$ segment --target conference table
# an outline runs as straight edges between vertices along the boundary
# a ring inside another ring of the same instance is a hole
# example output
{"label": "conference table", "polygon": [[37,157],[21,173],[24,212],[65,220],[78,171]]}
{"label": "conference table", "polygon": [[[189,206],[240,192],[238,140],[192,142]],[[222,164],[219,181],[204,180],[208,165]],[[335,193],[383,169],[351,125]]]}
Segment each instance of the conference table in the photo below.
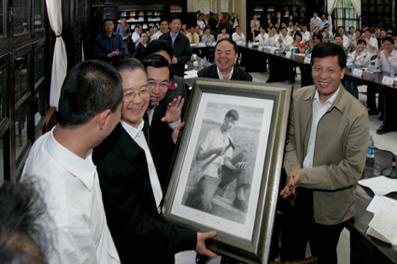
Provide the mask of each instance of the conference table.
{"label": "conference table", "polygon": [[[382,264],[397,263],[397,250],[390,245],[366,234],[369,222],[370,222],[374,214],[367,211],[365,211],[374,195],[371,190],[358,184],[356,194],[356,213],[353,219],[347,223],[346,227],[350,232],[350,242],[351,252],[350,256],[351,264]],[[392,165],[392,161],[393,153],[377,149],[375,159],[367,159],[365,169],[363,174],[363,178],[368,178],[380,175],[382,169]],[[396,199],[397,197],[397,193],[393,193],[387,196]]]}
{"label": "conference table", "polygon": [[[271,80],[273,75],[285,74],[288,70],[289,71],[294,67],[300,67],[301,71],[301,86],[312,84],[311,77],[311,68],[310,59],[303,54],[297,54],[289,52],[279,52],[281,50],[270,47],[266,47],[247,45],[238,45],[242,56],[242,63],[246,68],[247,71],[260,71],[263,69],[266,59],[269,60],[269,77]],[[375,72],[363,71],[361,76],[354,75],[349,69],[345,74],[345,78],[353,81],[360,85],[364,84],[372,87],[376,87],[380,89],[395,92],[397,92],[397,84],[395,81],[393,85],[382,83],[383,76],[388,75],[381,72]],[[287,77],[287,81],[294,82],[294,75],[288,74],[282,77]]]}

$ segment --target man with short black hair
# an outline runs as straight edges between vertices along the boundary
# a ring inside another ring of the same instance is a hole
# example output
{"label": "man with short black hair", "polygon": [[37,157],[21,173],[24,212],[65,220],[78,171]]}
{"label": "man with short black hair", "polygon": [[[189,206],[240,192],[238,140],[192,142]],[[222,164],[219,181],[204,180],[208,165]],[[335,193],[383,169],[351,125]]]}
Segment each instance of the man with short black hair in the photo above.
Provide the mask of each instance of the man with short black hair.
{"label": "man with short black hair", "polygon": [[80,63],[73,67],[67,75],[63,84],[59,101],[58,122],[55,128],[40,137],[34,144],[31,149],[22,174],[22,181],[29,180],[37,181],[50,215],[45,220],[47,231],[54,245],[49,254],[49,263],[120,263],[117,251],[107,225],[99,182],[96,168],[91,159],[92,149],[108,136],[120,120],[122,95],[121,78],[119,73],[110,65],[101,61],[92,61],[88,60]]}
{"label": "man with short black hair", "polygon": [[239,68],[236,64],[238,59],[238,49],[236,44],[233,40],[229,39],[220,39],[215,46],[214,64],[202,69],[198,73],[198,77],[203,77],[219,79],[224,80],[233,80],[252,81],[252,76]]}
{"label": "man with short black hair", "polygon": [[201,162],[202,166],[201,174],[196,186],[191,192],[187,198],[186,205],[207,212],[211,212],[213,205],[213,199],[218,191],[223,193],[230,183],[236,180],[237,182],[235,189],[235,197],[232,204],[237,208],[245,212],[247,209],[247,194],[250,184],[243,173],[247,165],[243,151],[233,157],[234,144],[229,132],[234,128],[235,124],[239,119],[239,113],[234,109],[230,109],[225,114],[223,122],[220,127],[215,128],[209,131],[200,144],[196,156],[196,160]]}
{"label": "man with short black hair", "polygon": [[354,216],[356,184],[361,177],[365,164],[368,141],[369,128],[367,111],[356,98],[346,91],[341,83],[346,70],[346,56],[342,47],[332,43],[324,43],[314,47],[311,58],[312,64],[312,76],[314,84],[294,91],[293,103],[291,109],[284,159],[284,166],[288,176],[287,183],[281,194],[284,199],[294,194],[291,209],[284,212],[284,218],[282,234],[282,249],[281,253],[282,261],[301,259],[305,258],[306,246],[309,241],[312,255],[317,257],[320,263],[337,263],[336,247],[342,230],[346,222]]}
{"label": "man with short black hair", "polygon": [[149,126],[149,140],[152,155],[163,191],[164,193],[168,184],[170,169],[175,150],[175,145],[181,124],[181,117],[182,107],[184,103],[184,99],[180,96],[176,97],[170,103],[166,98],[170,81],[170,66],[167,60],[162,56],[158,54],[151,54],[142,61],[147,72],[148,82],[150,89],[150,103],[147,112],[147,119]]}
{"label": "man with short black hair", "polygon": [[174,56],[172,57],[171,62],[173,65],[174,70],[174,74],[179,76],[184,77],[185,66],[186,62],[190,60],[192,53],[190,46],[189,39],[185,35],[180,33],[181,27],[181,23],[182,23],[180,18],[174,17],[171,21],[170,28],[170,32],[164,34],[158,39],[163,39],[169,42],[173,49]]}
{"label": "man with short black hair", "polygon": [[124,58],[124,52],[127,47],[125,47],[122,37],[114,32],[113,31],[115,26],[113,20],[109,18],[105,18],[103,22],[103,30],[105,31],[98,35],[95,41],[95,58],[108,62],[112,64],[115,64]]}
{"label": "man with short black hair", "polygon": [[36,191],[32,183],[21,183],[5,182],[0,188],[0,263],[37,264],[43,264],[47,263],[46,254],[50,248],[50,244],[46,237],[46,233],[41,220],[46,214],[46,207],[38,191]]}
{"label": "man with short black hair", "polygon": [[198,253],[211,257],[216,254],[206,248],[205,241],[215,236],[216,232],[198,232],[176,226],[164,221],[161,212],[163,193],[151,152],[149,146],[147,124],[143,118],[150,101],[150,91],[144,66],[137,59],[127,59],[117,66],[123,80],[123,89],[124,93],[122,107],[122,120],[108,137],[99,146],[94,149],[93,156],[94,163],[97,165],[107,218],[122,263],[174,263],[174,256],[177,252],[195,249]]}
{"label": "man with short black hair", "polygon": [[158,40],[162,35],[169,32],[169,25],[168,20],[167,20],[163,18],[160,22],[160,30],[156,31],[150,38],[150,42],[155,41],[153,40]]}

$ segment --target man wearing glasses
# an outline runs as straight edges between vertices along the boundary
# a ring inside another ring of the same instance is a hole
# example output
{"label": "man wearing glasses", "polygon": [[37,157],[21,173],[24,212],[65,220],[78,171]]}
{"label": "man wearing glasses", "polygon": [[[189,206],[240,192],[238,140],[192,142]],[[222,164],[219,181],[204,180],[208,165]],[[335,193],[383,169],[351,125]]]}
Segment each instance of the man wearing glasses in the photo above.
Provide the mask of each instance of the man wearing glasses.
{"label": "man wearing glasses", "polygon": [[184,99],[180,96],[174,98],[171,102],[165,98],[169,90],[170,80],[170,64],[164,57],[158,54],[151,54],[142,61],[147,71],[148,83],[150,90],[150,101],[146,116],[149,126],[149,143],[154,161],[163,191],[165,191],[167,186],[169,172],[175,149],[175,145],[179,131],[183,125],[180,118]]}
{"label": "man wearing glasses", "polygon": [[216,255],[205,247],[205,240],[213,237],[217,234],[213,232],[201,233],[178,227],[166,222],[162,219],[160,207],[163,199],[163,194],[148,142],[147,123],[143,118],[149,104],[150,92],[151,88],[147,81],[147,76],[143,65],[137,59],[127,59],[117,67],[122,77],[123,96],[121,121],[105,141],[94,149],[93,160],[97,167],[108,224],[122,263],[174,263],[174,254],[180,251],[194,249],[199,253],[211,257]]}

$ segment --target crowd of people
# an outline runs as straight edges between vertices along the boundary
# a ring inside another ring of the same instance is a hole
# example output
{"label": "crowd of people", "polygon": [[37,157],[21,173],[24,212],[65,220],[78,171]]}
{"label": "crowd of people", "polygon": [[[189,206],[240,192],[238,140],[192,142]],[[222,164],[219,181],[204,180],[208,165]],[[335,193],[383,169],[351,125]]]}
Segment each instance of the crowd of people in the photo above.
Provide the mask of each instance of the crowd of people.
{"label": "crowd of people", "polygon": [[[53,245],[47,252],[39,242],[28,253],[39,259],[38,264],[45,258],[51,263],[174,263],[174,254],[186,250],[196,250],[199,263],[216,254],[206,247],[207,240],[214,238],[217,232],[198,232],[166,222],[163,218],[161,208],[167,187],[177,140],[184,125],[182,115],[187,95],[183,80],[185,65],[192,55],[191,44],[197,41],[214,44],[214,64],[200,70],[197,76],[225,80],[252,81],[252,76],[238,67],[238,45],[245,45],[247,40],[239,25],[238,16],[197,13],[197,25],[184,28],[180,17],[161,21],[159,31],[155,26],[145,33],[138,24],[132,33],[126,19],[122,18],[116,29],[112,19],[103,20],[103,32],[96,39],[95,48],[97,60],[88,60],[75,65],[66,76],[59,101],[58,122],[55,128],[41,136],[32,146],[21,176],[21,183],[34,182],[40,193],[46,212],[40,211],[37,217],[45,223],[48,241]],[[304,258],[308,240],[313,254],[323,263],[336,263],[336,247],[342,227],[354,214],[354,188],[364,169],[369,129],[367,112],[357,99],[355,83],[345,82],[351,96],[343,87],[342,81],[348,64],[363,68],[376,59],[382,71],[397,70],[397,44],[388,30],[364,28],[364,35],[360,29],[349,28],[348,35],[341,26],[334,35],[326,16],[318,17],[315,12],[307,25],[295,22],[292,16],[283,17],[278,13],[273,17],[268,15],[263,22],[256,14],[251,21],[249,39],[262,45],[296,50],[300,53],[311,53],[311,60],[313,85],[300,89],[295,93],[291,109],[284,163],[288,178],[280,194],[283,198],[294,197],[297,210],[292,212],[282,235],[282,259],[289,260]],[[228,133],[239,119],[239,114],[234,108],[224,113],[224,123],[202,142],[196,159],[213,161],[212,169],[203,169],[201,177],[190,203],[204,211],[211,211],[213,198],[224,183],[220,171],[222,165],[235,175],[231,180],[243,181],[239,173],[245,169],[246,162],[233,162]],[[233,205],[237,210],[246,211],[248,201],[243,189],[250,184],[245,182],[236,188]],[[384,107],[393,107],[391,95],[385,95]],[[22,237],[23,242],[35,242],[35,237]],[[384,131],[397,128],[388,123]],[[390,113],[388,109],[383,111],[385,120]],[[5,244],[14,249],[15,245],[7,240]]]}

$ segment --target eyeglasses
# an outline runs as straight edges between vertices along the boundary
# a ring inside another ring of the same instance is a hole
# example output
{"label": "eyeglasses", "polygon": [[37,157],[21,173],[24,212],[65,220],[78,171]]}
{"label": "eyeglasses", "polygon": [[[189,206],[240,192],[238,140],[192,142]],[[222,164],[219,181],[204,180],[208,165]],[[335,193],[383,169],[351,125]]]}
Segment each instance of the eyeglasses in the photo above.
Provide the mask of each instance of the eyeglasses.
{"label": "eyeglasses", "polygon": [[158,83],[154,81],[149,81],[148,83],[148,87],[152,89],[153,89],[157,86],[158,86],[162,89],[168,89],[169,83],[168,81],[165,81]]}
{"label": "eyeglasses", "polygon": [[123,92],[123,99],[128,100],[134,99],[138,97],[142,98],[149,97],[150,93],[150,92],[147,86],[144,87],[140,89],[141,90],[136,91],[129,89]]}

